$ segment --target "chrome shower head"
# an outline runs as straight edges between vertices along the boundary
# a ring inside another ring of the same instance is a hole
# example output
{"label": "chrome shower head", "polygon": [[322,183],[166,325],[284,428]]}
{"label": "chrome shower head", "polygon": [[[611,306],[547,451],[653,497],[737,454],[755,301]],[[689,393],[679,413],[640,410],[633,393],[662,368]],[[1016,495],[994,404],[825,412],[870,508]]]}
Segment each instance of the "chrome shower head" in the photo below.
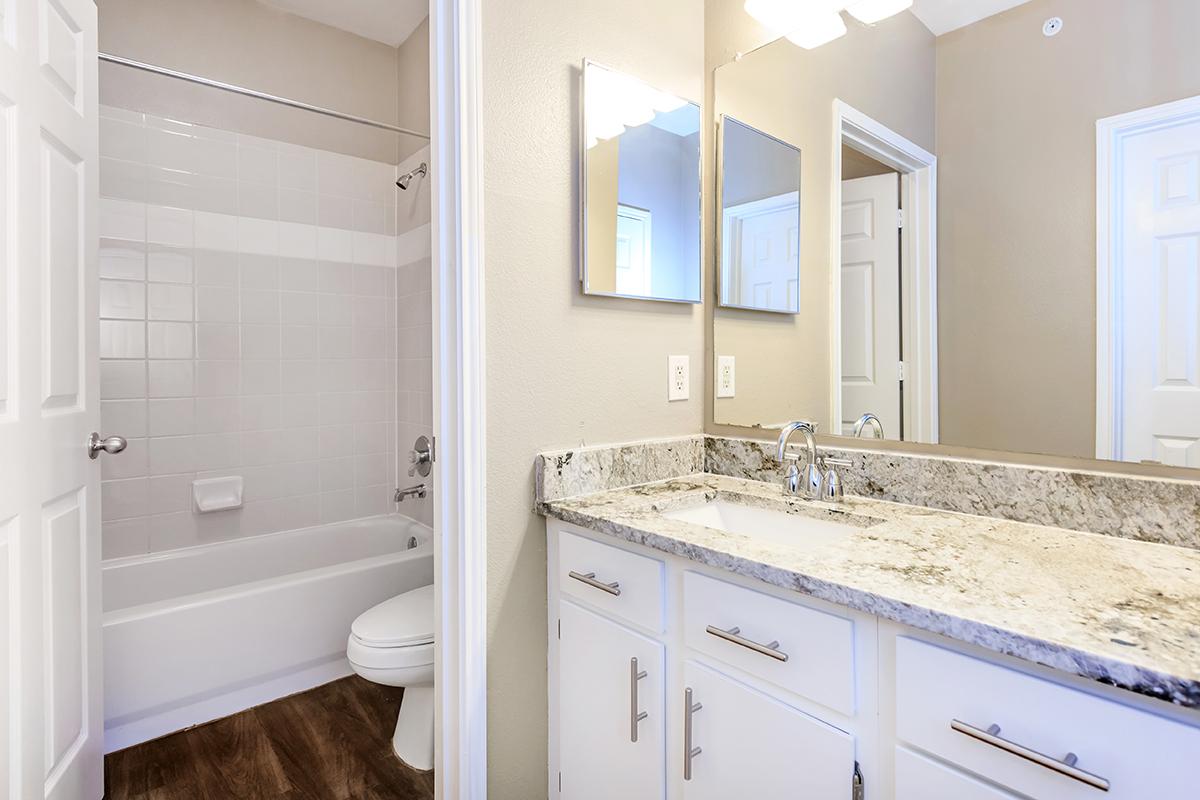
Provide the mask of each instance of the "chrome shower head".
{"label": "chrome shower head", "polygon": [[413,179],[419,175],[424,177],[427,173],[427,164],[423,161],[419,166],[402,176],[396,181],[396,185],[402,190],[406,190]]}

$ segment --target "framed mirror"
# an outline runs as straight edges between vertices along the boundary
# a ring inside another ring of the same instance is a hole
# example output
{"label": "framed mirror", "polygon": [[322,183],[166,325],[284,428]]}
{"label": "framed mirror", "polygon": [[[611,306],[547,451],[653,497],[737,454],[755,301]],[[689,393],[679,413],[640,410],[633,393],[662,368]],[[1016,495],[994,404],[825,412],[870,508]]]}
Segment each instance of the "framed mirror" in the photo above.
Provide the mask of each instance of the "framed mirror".
{"label": "framed mirror", "polygon": [[581,275],[584,294],[698,304],[701,298],[700,221],[700,106],[655,88],[638,79],[587,60],[583,66],[583,124]]}
{"label": "framed mirror", "polygon": [[718,129],[719,220],[718,227],[718,293],[720,306],[770,312],[794,314],[799,312],[800,274],[800,194],[801,154],[799,148],[729,116],[721,115]]}
{"label": "framed mirror", "polygon": [[[987,450],[1200,468],[1200,95],[1200,60],[1179,32],[1200,27],[1200,6],[1189,0],[1044,0],[982,5],[953,14],[921,1],[888,5],[889,15],[864,23],[851,3],[833,4],[825,28],[784,31],[766,45],[734,40],[736,25],[709,32],[710,46],[739,56],[715,69],[713,121],[728,139],[729,117],[802,150],[798,315],[770,315],[721,306],[713,311],[713,359],[736,378],[736,392],[714,393],[713,422],[765,429],[793,419],[815,420],[823,433]],[[722,147],[717,185],[728,186],[735,167]]]}

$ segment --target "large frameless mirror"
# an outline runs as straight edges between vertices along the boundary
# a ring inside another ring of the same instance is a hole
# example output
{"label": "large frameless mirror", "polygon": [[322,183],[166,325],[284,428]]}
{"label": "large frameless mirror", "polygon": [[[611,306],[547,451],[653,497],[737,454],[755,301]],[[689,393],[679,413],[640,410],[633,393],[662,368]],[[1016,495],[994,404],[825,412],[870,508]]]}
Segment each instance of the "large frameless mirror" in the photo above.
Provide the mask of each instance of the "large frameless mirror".
{"label": "large frameless mirror", "polygon": [[[721,129],[714,222],[721,302],[713,314],[713,357],[718,370],[713,422],[769,429],[794,418],[815,421],[820,432],[978,449],[1200,468],[1200,61],[1186,32],[1200,30],[1200,6],[1193,0],[1046,0],[948,4],[894,1],[830,3],[804,17],[773,19],[764,8],[803,9],[805,3],[732,3],[729,14],[752,14],[780,38],[760,46],[728,23],[708,32],[709,61],[737,52],[715,69],[711,123]],[[738,258],[762,258],[769,248],[731,253],[726,240],[732,187],[750,173],[780,172],[766,153],[738,160],[732,145],[754,136],[744,125],[802,150],[798,314],[761,314],[757,287],[732,281]]]}
{"label": "large frameless mirror", "polygon": [[720,206],[718,262],[720,305],[729,307],[794,314],[799,312],[800,272],[800,192],[801,154],[798,148],[729,116],[722,115],[719,127],[719,146]]}
{"label": "large frameless mirror", "polygon": [[631,76],[588,61],[583,65],[583,141],[582,280],[585,294],[692,303],[700,302],[700,106],[655,88]]}

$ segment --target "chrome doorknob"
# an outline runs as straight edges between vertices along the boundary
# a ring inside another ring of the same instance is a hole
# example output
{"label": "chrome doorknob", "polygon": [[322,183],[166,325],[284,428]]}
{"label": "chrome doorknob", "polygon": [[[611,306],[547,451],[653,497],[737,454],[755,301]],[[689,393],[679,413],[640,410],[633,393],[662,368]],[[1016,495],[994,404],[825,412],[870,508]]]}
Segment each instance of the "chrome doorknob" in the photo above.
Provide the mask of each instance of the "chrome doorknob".
{"label": "chrome doorknob", "polygon": [[102,439],[98,433],[94,432],[90,436],[87,443],[89,459],[95,460],[102,451],[109,454],[116,454],[122,452],[127,447],[127,441],[123,437],[117,436],[112,436]]}

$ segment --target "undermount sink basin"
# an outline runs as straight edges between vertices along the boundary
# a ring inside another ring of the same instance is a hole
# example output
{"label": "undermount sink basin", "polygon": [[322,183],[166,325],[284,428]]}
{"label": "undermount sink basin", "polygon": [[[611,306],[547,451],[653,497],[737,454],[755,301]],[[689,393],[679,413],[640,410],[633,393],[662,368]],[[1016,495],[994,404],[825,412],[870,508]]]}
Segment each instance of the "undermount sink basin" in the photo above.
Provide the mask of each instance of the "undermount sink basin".
{"label": "undermount sink basin", "polygon": [[699,504],[663,512],[664,517],[764,541],[795,546],[841,540],[879,521],[854,514],[817,508],[795,513],[736,502],[726,498],[720,497]]}

